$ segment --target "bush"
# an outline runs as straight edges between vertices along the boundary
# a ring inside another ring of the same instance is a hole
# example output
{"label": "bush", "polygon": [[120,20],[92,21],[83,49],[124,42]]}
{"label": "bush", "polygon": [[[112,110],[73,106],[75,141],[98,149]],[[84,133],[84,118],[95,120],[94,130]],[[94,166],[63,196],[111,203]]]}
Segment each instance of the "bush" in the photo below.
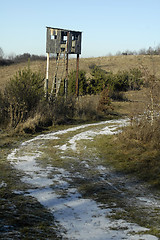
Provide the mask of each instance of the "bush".
{"label": "bush", "polygon": [[23,121],[27,119],[31,113],[35,110],[40,101],[43,97],[44,96],[43,85],[43,78],[40,73],[36,72],[32,72],[28,66],[28,68],[18,72],[10,81],[7,85],[4,92],[5,96],[5,101],[7,105],[10,116],[11,126],[15,127],[19,124],[18,123]]}
{"label": "bush", "polygon": [[113,91],[119,92],[123,91],[134,90],[139,90],[143,83],[142,76],[142,74],[140,70],[136,68],[134,68],[129,71],[118,71],[118,73],[117,74],[113,74],[111,75],[109,80],[108,81],[110,86],[112,87]]}
{"label": "bush", "polygon": [[4,127],[5,125],[6,127],[9,121],[8,116],[8,109],[7,104],[5,100],[4,96],[0,90],[0,125]]}
{"label": "bush", "polygon": [[106,88],[101,92],[98,106],[97,110],[103,113],[107,113],[108,111],[108,110],[112,109],[111,105],[111,101],[109,95],[109,88]]}
{"label": "bush", "polygon": [[126,101],[129,100],[125,97],[124,92],[118,91],[116,91],[110,90],[109,95],[112,100],[119,101]]}
{"label": "bush", "polygon": [[119,71],[114,77],[113,85],[114,83],[113,89],[116,91],[127,91],[129,88],[129,73],[126,71]]}
{"label": "bush", "polygon": [[99,117],[97,109],[98,107],[99,100],[99,96],[97,95],[89,95],[85,96],[79,97],[79,99],[76,103],[75,110],[75,117],[79,119],[79,118],[85,120],[97,120]]}
{"label": "bush", "polygon": [[75,106],[75,98],[72,96],[68,96],[67,99],[64,97],[61,96],[57,97],[53,103],[50,103],[50,107],[52,112],[53,119],[52,117],[53,124],[60,124],[68,122],[69,120],[73,118],[74,114]]}
{"label": "bush", "polygon": [[[82,70],[81,71],[80,69],[78,78],[79,80],[79,95],[82,96],[86,94],[87,84],[86,76],[86,72]],[[73,71],[69,74],[68,79],[68,94],[75,95],[76,93],[76,71]]]}
{"label": "bush", "polygon": [[147,119],[143,118],[139,119],[137,118],[132,121],[132,125],[123,130],[123,131],[119,136],[119,143],[122,144],[122,151],[124,155],[122,162],[128,172],[135,173],[142,179],[149,182],[155,186],[160,187],[160,119],[158,118],[154,121],[153,126]]}
{"label": "bush", "polygon": [[118,71],[115,75],[111,72],[107,72],[99,67],[93,64],[90,66],[92,78],[88,80],[87,93],[90,94],[98,94],[102,92],[104,88],[109,86],[110,91],[110,95],[114,97],[114,95],[117,96],[119,95],[118,92],[126,91],[131,90],[139,90],[142,84],[143,84],[141,71],[138,69],[134,68],[129,71]]}
{"label": "bush", "polygon": [[142,73],[139,69],[135,68],[134,68],[130,70],[129,75],[129,90],[140,90],[140,89],[143,84],[143,82],[142,77],[143,77]]}
{"label": "bush", "polygon": [[0,59],[0,66],[8,66],[14,63],[12,60],[6,59]]}
{"label": "bush", "polygon": [[141,119],[139,115],[139,117],[132,119],[132,125],[124,130],[122,134],[126,139],[135,140],[140,142],[145,145],[146,144],[148,144],[155,149],[160,149],[160,118],[154,119],[154,121],[153,123],[144,117],[144,115]]}
{"label": "bush", "polygon": [[4,121],[3,115],[4,109],[4,102],[3,97],[1,91],[0,92],[0,123],[1,125]]}
{"label": "bush", "polygon": [[97,66],[93,64],[91,67],[90,65],[92,78],[87,82],[89,82],[87,88],[87,93],[91,95],[92,94],[98,94],[103,90],[106,85],[107,87],[107,79],[106,72],[104,70]]}

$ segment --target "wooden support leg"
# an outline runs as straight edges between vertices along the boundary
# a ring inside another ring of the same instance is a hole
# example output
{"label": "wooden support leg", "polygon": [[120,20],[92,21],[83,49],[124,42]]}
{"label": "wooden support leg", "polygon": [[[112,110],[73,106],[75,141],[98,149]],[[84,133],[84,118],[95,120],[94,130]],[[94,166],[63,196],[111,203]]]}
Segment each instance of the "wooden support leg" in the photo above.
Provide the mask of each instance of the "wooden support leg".
{"label": "wooden support leg", "polygon": [[65,96],[67,99],[67,94],[68,80],[68,52],[66,55],[66,75],[64,85],[64,90]]}
{"label": "wooden support leg", "polygon": [[77,60],[76,73],[76,95],[78,98],[79,94],[79,78],[78,80],[79,76],[79,54],[77,54]]}
{"label": "wooden support leg", "polygon": [[47,53],[47,63],[46,76],[44,88],[46,100],[48,97],[48,85],[49,71],[49,53]]}

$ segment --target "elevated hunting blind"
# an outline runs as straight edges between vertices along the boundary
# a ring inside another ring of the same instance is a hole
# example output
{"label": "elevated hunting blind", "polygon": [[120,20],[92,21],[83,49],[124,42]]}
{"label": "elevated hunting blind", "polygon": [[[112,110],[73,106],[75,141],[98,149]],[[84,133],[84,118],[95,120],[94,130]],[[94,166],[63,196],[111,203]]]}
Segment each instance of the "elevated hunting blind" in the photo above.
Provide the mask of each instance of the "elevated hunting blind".
{"label": "elevated hunting blind", "polygon": [[53,53],[58,54],[65,51],[66,53],[71,54],[81,54],[81,32],[69,30],[54,28],[47,27],[47,37],[46,52],[49,53]]}
{"label": "elevated hunting blind", "polygon": [[[63,77],[58,77],[58,73],[60,61],[62,61],[62,55],[63,57],[63,63],[66,67],[66,71],[64,85],[64,89],[65,95],[67,95],[67,91],[68,71],[68,55],[71,54],[77,54],[77,62],[76,67],[77,71],[76,78],[76,94],[78,97],[78,81],[79,61],[79,54],[81,54],[81,40],[82,32],[78,31],[69,30],[57,28],[47,27],[46,45],[47,61],[47,67],[45,83],[45,87],[46,97],[48,96],[48,86],[49,66],[49,57],[51,53],[57,55],[56,58],[56,65],[55,74],[53,78],[53,82],[51,91],[50,96],[51,98],[53,95],[57,96],[60,86],[62,78]],[[63,75],[63,71],[61,66],[61,76]]]}

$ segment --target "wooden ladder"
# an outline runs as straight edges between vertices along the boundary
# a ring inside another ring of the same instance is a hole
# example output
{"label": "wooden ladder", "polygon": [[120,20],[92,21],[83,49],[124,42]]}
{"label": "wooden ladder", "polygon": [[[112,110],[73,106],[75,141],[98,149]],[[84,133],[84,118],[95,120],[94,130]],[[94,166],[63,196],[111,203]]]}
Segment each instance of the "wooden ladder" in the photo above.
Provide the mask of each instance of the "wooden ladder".
{"label": "wooden ladder", "polygon": [[[66,59],[67,42],[66,41],[65,47],[65,49],[63,45],[63,48],[60,48],[60,53],[59,53],[57,58],[56,60],[56,64],[55,75],[53,76],[52,89],[51,87],[50,100],[53,97],[57,97],[59,92],[60,87],[64,72]],[[61,64],[61,75],[60,73],[58,77],[58,73],[60,66],[60,62]],[[64,54],[64,56],[61,60],[61,54]],[[61,50],[64,49],[63,51]]]}

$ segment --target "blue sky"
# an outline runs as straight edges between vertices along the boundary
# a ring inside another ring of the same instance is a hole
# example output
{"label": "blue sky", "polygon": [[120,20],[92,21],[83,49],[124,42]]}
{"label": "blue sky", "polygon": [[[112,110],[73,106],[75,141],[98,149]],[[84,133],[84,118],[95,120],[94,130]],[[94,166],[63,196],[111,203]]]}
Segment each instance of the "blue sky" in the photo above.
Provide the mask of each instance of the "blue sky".
{"label": "blue sky", "polygon": [[134,50],[138,50],[142,48],[155,47],[160,44],[160,0],[79,0],[81,1],[73,0],[0,0],[0,45],[6,56],[13,53],[18,54],[22,54],[26,52],[33,54],[44,55],[45,53],[46,35],[46,26],[56,27],[75,30],[82,31],[82,57],[91,57],[104,56],[109,53],[114,54],[119,51]]}

